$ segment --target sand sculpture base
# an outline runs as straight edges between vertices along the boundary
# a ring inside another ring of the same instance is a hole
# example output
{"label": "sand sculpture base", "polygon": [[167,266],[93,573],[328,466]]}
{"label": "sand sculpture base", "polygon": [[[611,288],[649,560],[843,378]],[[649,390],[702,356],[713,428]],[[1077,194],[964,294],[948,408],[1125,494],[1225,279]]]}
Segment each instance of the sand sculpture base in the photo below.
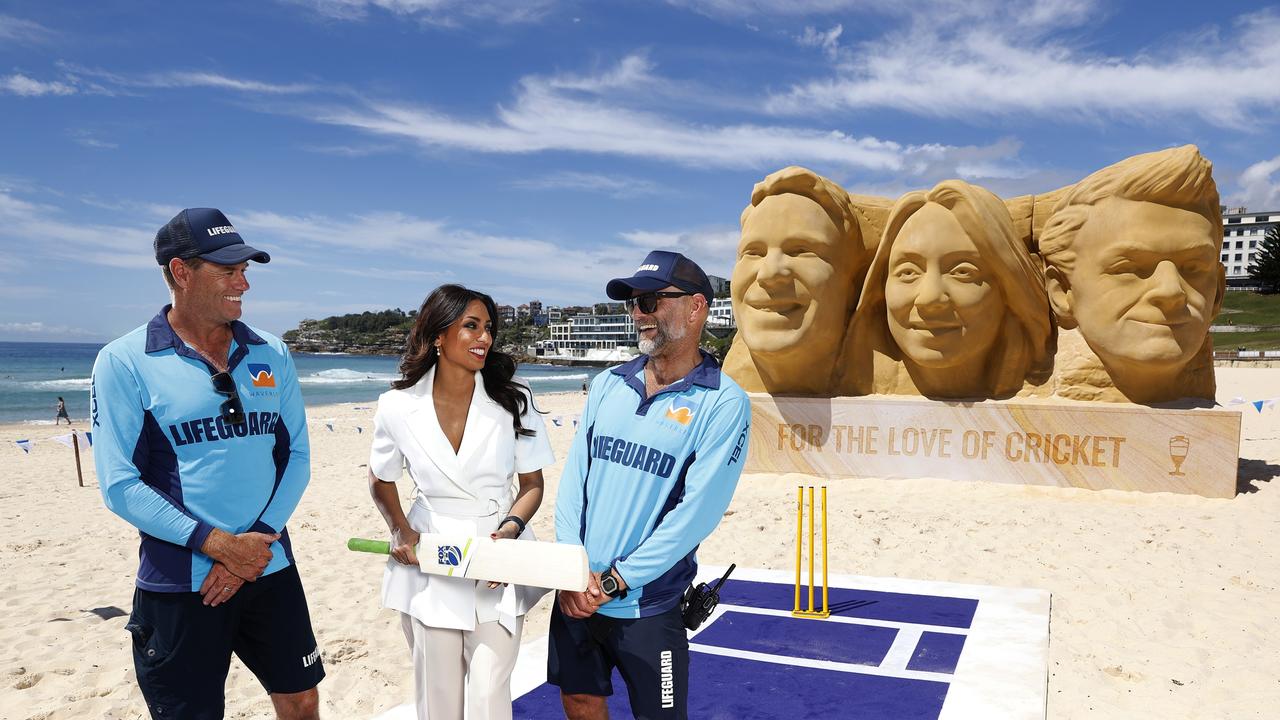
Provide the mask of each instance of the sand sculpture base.
{"label": "sand sculpture base", "polygon": [[893,397],[788,398],[752,392],[753,420],[746,472],[769,473],[797,472],[824,477],[940,478],[1097,489],[1182,493],[1229,499],[1235,495],[1241,419],[1239,411],[1219,409],[1162,409],[1136,405],[1032,401],[945,402]]}

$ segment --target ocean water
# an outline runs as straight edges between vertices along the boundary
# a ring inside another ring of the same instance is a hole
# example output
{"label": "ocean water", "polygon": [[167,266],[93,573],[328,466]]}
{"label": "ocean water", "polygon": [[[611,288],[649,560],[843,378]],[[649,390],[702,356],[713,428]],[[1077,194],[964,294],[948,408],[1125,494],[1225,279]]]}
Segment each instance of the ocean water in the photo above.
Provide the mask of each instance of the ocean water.
{"label": "ocean water", "polygon": [[[54,423],[58,396],[64,397],[70,416],[81,425],[89,414],[89,385],[93,363],[102,344],[80,343],[26,343],[0,342],[0,422]],[[312,354],[296,353],[294,357],[305,402],[308,406],[348,402],[370,402],[387,389],[391,381],[398,378],[398,357],[337,354]],[[580,390],[601,369],[521,364],[516,375],[525,380],[536,393]]]}

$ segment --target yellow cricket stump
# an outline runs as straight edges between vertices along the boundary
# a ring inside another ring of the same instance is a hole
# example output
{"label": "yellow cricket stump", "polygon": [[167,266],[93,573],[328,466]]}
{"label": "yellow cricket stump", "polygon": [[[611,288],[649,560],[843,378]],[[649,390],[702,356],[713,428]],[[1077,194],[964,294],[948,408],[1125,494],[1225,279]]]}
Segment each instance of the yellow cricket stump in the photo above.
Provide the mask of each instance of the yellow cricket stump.
{"label": "yellow cricket stump", "polygon": [[802,552],[804,545],[804,486],[797,486],[797,527],[795,595],[792,615],[797,617],[822,619],[829,617],[828,592],[827,499],[827,486],[822,487],[822,604],[820,609],[815,609],[815,514],[814,487],[809,485],[808,510],[809,508],[808,539],[809,556],[808,561],[808,588],[807,609],[801,608],[802,566]]}

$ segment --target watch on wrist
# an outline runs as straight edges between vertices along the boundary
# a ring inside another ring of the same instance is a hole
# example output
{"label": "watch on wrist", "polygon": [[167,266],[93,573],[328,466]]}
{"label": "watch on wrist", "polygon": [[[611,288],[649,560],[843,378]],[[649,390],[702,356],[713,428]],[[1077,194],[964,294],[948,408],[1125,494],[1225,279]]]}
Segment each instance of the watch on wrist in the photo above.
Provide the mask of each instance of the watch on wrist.
{"label": "watch on wrist", "polygon": [[600,586],[603,593],[610,598],[622,599],[626,597],[627,591],[621,587],[613,568],[611,567],[603,573],[600,578]]}

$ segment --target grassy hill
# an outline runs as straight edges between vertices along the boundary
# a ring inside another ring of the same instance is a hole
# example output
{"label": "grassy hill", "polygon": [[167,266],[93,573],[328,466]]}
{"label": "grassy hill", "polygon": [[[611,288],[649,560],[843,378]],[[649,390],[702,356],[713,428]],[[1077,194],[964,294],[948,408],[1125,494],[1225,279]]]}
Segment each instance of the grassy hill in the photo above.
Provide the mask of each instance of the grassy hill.
{"label": "grassy hill", "polygon": [[1241,347],[1251,350],[1280,349],[1280,294],[1266,295],[1250,292],[1233,292],[1226,293],[1221,313],[1215,321],[1215,326],[1258,326],[1259,330],[1252,332],[1212,332],[1215,350],[1231,350]]}

